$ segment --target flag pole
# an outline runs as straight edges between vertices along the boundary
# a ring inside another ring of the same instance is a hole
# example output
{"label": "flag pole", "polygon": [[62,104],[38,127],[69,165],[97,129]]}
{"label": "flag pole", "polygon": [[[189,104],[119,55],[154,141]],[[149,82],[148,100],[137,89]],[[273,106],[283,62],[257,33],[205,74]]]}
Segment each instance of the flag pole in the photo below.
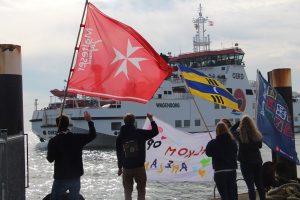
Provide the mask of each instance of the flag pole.
{"label": "flag pole", "polygon": [[256,79],[256,81],[255,86],[256,84],[255,89],[256,87],[256,91],[255,106],[256,104],[254,112],[255,113],[254,117],[255,115],[255,122],[257,122],[257,118],[256,120],[257,116],[257,109],[258,103],[259,89],[258,80],[258,76],[260,72],[257,68]]}
{"label": "flag pole", "polygon": [[[69,72],[66,86],[64,92],[63,102],[61,107],[61,111],[59,116],[61,117],[63,113],[65,103],[67,94],[67,91],[69,86],[69,82],[71,75],[73,71],[73,66],[76,54],[79,49],[78,44],[80,35],[82,28],[84,28],[85,25],[83,25],[84,18],[86,11],[87,6],[88,4],[88,0],[86,0],[85,3],[84,10],[82,16],[80,25],[76,41],[75,46],[71,63]],[[60,124],[60,119],[59,121],[59,126]]]}
{"label": "flag pole", "polygon": [[[208,127],[200,110],[197,103],[196,102],[194,96],[190,93],[192,96],[192,98],[197,109],[203,122],[206,129],[209,134],[210,138],[213,139],[210,131],[208,128]],[[190,91],[187,85],[185,78],[182,76],[182,77],[184,81],[185,87]],[[181,75],[182,73],[179,67],[178,68],[178,70],[180,71]]]}
{"label": "flag pole", "polygon": [[78,47],[79,38],[82,28],[86,25],[83,25],[84,15],[85,17],[86,9],[88,4],[88,0],[86,0],[85,3],[84,10],[82,16],[80,25],[77,37],[75,46],[71,63],[69,73],[67,83],[64,92],[63,102],[61,106],[61,109],[59,117],[58,128],[58,132],[60,126],[63,112],[66,99],[68,87],[69,87],[69,82],[71,75],[71,74],[73,71],[73,66],[75,58],[76,52],[77,52],[79,48]]}
{"label": "flag pole", "polygon": [[193,95],[192,94],[193,100],[199,113],[202,120],[203,121],[207,131],[208,131],[210,138],[213,139],[209,129],[208,128],[208,127],[200,110],[197,104]]}

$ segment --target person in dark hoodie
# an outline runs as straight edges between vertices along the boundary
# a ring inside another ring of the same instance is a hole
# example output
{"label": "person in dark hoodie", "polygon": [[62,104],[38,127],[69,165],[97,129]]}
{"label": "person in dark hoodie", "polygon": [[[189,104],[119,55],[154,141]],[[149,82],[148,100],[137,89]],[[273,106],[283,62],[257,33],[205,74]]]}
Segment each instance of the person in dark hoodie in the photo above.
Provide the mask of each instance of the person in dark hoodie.
{"label": "person in dark hoodie", "polygon": [[260,151],[259,149],[262,147],[262,136],[260,132],[257,128],[253,120],[249,116],[245,115],[241,119],[239,126],[239,131],[238,140],[239,144],[238,159],[240,162],[240,166],[242,174],[247,186],[248,190],[249,200],[256,200],[256,194],[254,185],[256,186],[260,199],[261,200],[266,200],[265,194],[264,187],[262,179],[262,163],[263,163]]}
{"label": "person in dark hoodie", "polygon": [[125,200],[131,200],[132,198],[134,180],[137,184],[138,200],[145,200],[147,178],[145,169],[144,164],[146,155],[145,146],[145,142],[150,139],[154,137],[159,133],[157,125],[153,119],[153,115],[148,113],[147,116],[151,123],[152,129],[150,130],[139,129],[135,127],[135,117],[132,113],[127,113],[124,117],[124,123],[126,124],[121,127],[120,132],[116,140],[116,150],[118,162],[118,176],[122,175],[123,184],[124,190]]}
{"label": "person in dark hoodie", "polygon": [[211,140],[206,147],[206,155],[212,158],[212,163],[214,171],[214,180],[216,184],[217,188],[222,200],[236,200],[238,199],[236,178],[237,174],[236,175],[237,163],[237,152],[238,148],[236,143],[226,124],[222,121],[217,124],[216,129],[216,138]]}
{"label": "person in dark hoodie", "polygon": [[69,190],[69,199],[75,200],[79,200],[80,194],[79,195],[80,187],[80,177],[84,174],[82,158],[82,151],[84,146],[93,140],[96,136],[96,131],[90,115],[88,112],[84,112],[84,119],[88,122],[89,130],[89,134],[74,134],[68,129],[69,123],[69,119],[66,115],[62,115],[56,119],[56,124],[58,128],[58,134],[49,141],[48,145],[47,160],[52,163],[54,160],[54,180],[51,193],[51,200],[59,200],[63,199],[63,196],[66,191]]}

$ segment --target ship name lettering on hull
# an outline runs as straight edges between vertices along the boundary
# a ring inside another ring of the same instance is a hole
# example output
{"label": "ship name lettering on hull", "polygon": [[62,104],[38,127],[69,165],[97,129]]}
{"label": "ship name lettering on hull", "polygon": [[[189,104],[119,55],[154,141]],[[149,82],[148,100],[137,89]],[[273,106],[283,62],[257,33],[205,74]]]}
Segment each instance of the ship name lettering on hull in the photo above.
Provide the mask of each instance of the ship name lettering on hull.
{"label": "ship name lettering on hull", "polygon": [[156,103],[156,106],[159,108],[179,108],[180,107],[180,103]]}

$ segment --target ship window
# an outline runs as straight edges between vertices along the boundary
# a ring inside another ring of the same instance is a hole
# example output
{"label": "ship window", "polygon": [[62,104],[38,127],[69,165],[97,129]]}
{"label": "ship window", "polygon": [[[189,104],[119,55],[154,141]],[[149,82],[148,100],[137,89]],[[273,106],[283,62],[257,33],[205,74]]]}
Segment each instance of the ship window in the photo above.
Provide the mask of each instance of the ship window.
{"label": "ship window", "polygon": [[182,123],[181,120],[175,120],[175,127],[182,127]]}
{"label": "ship window", "polygon": [[162,98],[162,94],[158,94],[158,98],[161,99]]}
{"label": "ship window", "polygon": [[173,92],[174,93],[186,93],[186,91],[185,87],[174,87],[172,88]]}
{"label": "ship window", "polygon": [[214,104],[214,108],[216,109],[220,109],[220,105],[218,104]]}
{"label": "ship window", "polygon": [[121,122],[112,122],[111,125],[111,130],[120,130],[121,124]]}
{"label": "ship window", "polygon": [[226,106],[221,106],[221,109],[226,109]]}
{"label": "ship window", "polygon": [[201,123],[200,119],[196,119],[195,122],[195,126],[200,126],[201,124]]}
{"label": "ship window", "polygon": [[169,91],[164,91],[164,94],[167,94],[168,92]]}
{"label": "ship window", "polygon": [[190,120],[184,120],[184,127],[190,127]]}
{"label": "ship window", "polygon": [[226,88],[231,94],[232,94],[232,88]]}
{"label": "ship window", "polygon": [[221,70],[225,70],[226,69],[223,65],[223,67],[221,67]]}
{"label": "ship window", "polygon": [[220,120],[221,119],[215,119],[215,125],[217,125]]}
{"label": "ship window", "polygon": [[249,95],[253,95],[253,91],[250,89],[246,89],[246,94]]}
{"label": "ship window", "polygon": [[168,94],[171,95],[173,93],[170,91],[168,91]]}

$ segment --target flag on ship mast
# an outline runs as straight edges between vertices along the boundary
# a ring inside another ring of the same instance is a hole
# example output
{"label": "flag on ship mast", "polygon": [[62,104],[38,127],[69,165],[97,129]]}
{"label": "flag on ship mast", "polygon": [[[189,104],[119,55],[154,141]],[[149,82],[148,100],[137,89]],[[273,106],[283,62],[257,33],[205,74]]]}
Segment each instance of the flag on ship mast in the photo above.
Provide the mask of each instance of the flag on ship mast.
{"label": "flag on ship mast", "polygon": [[227,107],[231,108],[235,110],[240,111],[238,106],[238,102],[236,98],[226,89],[224,85],[217,80],[209,77],[203,73],[183,66],[179,66],[182,75],[185,79],[187,85],[192,95],[200,97],[208,101]]}
{"label": "flag on ship mast", "polygon": [[256,120],[257,126],[263,136],[263,142],[270,148],[277,153],[298,164],[299,162],[295,148],[295,136],[293,131],[292,122],[292,118],[290,114],[286,103],[282,96],[265,80],[259,71],[257,73],[257,96],[256,103],[257,107],[256,116]]}
{"label": "flag on ship mast", "polygon": [[133,101],[142,103],[146,103],[151,99],[163,80],[171,74],[172,69],[163,58],[158,55],[157,53],[145,39],[131,27],[111,18],[103,13],[90,3],[87,3],[87,9],[86,20],[80,43],[75,65],[69,83],[68,91],[74,93],[105,98],[120,100]]}

